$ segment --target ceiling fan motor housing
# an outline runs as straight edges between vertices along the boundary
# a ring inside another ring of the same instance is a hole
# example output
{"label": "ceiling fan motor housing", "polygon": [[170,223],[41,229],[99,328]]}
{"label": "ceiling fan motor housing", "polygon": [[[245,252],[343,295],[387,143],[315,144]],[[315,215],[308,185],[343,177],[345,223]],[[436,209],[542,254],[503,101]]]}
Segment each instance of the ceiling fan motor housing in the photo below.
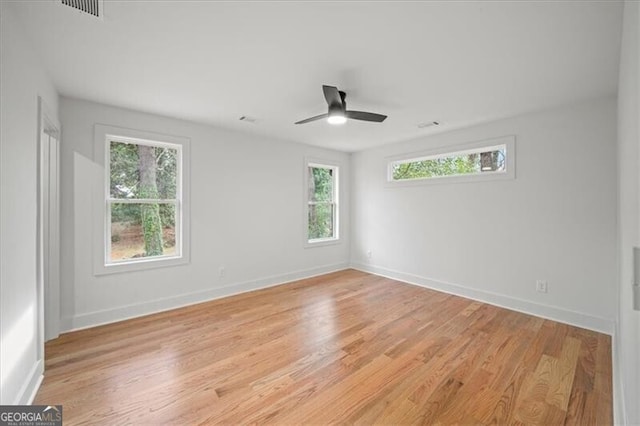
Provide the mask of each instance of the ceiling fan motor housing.
{"label": "ceiling fan motor housing", "polygon": [[345,115],[346,107],[346,101],[345,103],[346,93],[343,91],[339,91],[339,93],[341,101],[340,103],[336,102],[332,102],[329,106],[328,110],[328,114],[329,116],[338,115],[344,116]]}
{"label": "ceiling fan motor housing", "polygon": [[328,114],[329,116],[338,115],[344,116],[345,115],[345,111],[346,109],[344,105],[336,104],[331,104],[333,105],[329,105]]}

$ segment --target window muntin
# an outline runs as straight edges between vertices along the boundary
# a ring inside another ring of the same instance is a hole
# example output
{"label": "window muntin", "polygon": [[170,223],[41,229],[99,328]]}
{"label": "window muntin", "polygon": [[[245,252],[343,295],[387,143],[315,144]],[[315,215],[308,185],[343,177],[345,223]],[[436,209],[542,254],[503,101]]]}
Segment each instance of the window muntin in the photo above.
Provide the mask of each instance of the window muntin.
{"label": "window muntin", "polygon": [[472,149],[442,153],[414,158],[393,161],[388,164],[388,180],[397,182],[452,177],[480,175],[499,174],[507,172],[507,144],[491,146],[485,146]]}
{"label": "window muntin", "polygon": [[338,166],[309,163],[307,167],[307,239],[309,243],[314,243],[334,240],[338,239]]}
{"label": "window muntin", "polygon": [[182,212],[182,145],[155,141],[107,135],[107,157],[109,166],[107,170],[106,224],[105,265],[142,262],[152,260],[180,258],[182,254],[181,216]]}

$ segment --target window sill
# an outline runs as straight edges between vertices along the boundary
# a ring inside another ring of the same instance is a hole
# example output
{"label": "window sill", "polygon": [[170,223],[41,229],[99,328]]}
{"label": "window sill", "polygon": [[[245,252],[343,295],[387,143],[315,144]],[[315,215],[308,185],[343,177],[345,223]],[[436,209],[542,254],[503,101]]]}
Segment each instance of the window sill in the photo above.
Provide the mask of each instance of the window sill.
{"label": "window sill", "polygon": [[338,238],[325,238],[327,239],[322,239],[310,240],[306,241],[305,248],[321,247],[323,246],[336,245],[341,243],[341,240]]}
{"label": "window sill", "polygon": [[96,276],[139,271],[184,265],[189,264],[189,259],[183,256],[181,257],[165,257],[154,259],[149,259],[127,262],[98,265],[94,272]]}

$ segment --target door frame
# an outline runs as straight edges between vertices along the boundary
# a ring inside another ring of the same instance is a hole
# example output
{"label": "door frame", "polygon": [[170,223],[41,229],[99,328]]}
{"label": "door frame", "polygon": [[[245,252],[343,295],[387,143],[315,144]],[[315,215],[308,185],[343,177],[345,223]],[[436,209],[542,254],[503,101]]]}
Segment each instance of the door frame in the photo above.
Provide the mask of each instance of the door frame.
{"label": "door frame", "polygon": [[60,142],[60,125],[42,98],[38,96],[38,141],[37,152],[38,156],[37,171],[38,186],[37,197],[38,206],[37,217],[37,289],[38,311],[38,358],[44,361],[44,342],[58,336],[60,328],[60,236],[59,232],[60,222],[60,190],[59,186]]}

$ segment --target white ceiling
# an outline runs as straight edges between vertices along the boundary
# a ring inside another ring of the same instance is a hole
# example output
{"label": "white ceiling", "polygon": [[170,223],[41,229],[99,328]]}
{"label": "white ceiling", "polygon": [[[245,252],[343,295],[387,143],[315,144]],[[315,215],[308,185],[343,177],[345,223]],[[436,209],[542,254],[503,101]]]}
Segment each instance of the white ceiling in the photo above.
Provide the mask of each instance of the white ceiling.
{"label": "white ceiling", "polygon": [[[617,86],[622,5],[619,1],[401,2],[270,2],[105,1],[103,22],[52,1],[19,2],[13,5],[60,93],[69,96],[288,140],[348,151],[353,151],[534,110],[615,93]],[[349,108],[386,114],[390,117],[382,124],[350,122],[343,126],[332,126],[323,121],[295,126],[294,121],[327,112],[320,85],[333,84],[346,91]],[[418,129],[416,124],[434,119],[444,123],[436,129]],[[237,120],[243,114],[259,119],[254,125]]]}

